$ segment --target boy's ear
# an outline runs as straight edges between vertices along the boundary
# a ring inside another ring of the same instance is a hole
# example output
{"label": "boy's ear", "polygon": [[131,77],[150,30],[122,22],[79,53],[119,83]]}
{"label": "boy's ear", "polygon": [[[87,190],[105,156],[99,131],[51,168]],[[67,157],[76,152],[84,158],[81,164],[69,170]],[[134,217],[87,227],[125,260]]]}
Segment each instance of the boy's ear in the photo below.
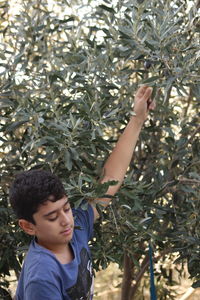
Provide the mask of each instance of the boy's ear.
{"label": "boy's ear", "polygon": [[23,231],[30,235],[35,235],[35,228],[34,224],[24,219],[19,219],[18,224],[19,222],[19,225],[22,229]]}

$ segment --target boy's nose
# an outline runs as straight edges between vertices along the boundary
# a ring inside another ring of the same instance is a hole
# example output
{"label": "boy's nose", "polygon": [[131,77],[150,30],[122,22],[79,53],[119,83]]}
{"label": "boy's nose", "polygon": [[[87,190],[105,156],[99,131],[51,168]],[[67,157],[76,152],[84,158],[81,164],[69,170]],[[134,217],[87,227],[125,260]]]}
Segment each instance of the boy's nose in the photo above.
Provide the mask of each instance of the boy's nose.
{"label": "boy's nose", "polygon": [[62,211],[61,214],[60,219],[61,217],[61,225],[64,226],[70,223],[70,218],[67,213],[66,215],[66,212]]}

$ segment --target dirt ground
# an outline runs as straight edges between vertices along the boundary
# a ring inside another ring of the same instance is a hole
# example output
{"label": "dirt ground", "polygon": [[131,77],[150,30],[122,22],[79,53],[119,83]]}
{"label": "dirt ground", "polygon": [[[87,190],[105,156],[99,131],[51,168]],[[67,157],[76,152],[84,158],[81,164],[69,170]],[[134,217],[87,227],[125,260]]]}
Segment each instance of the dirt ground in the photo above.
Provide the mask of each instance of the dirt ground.
{"label": "dirt ground", "polygon": [[[95,293],[94,300],[120,300],[120,290],[119,285],[121,281],[120,277],[121,273],[116,264],[112,264],[105,270],[101,271],[96,274],[95,283]],[[192,283],[191,279],[190,281],[186,275],[186,278],[181,279],[181,284],[173,287],[173,290],[176,291],[177,295],[175,299],[178,300],[200,300],[200,287],[199,289],[195,289],[191,288]],[[149,290],[148,289],[144,291],[143,299],[146,300],[150,300]]]}
{"label": "dirt ground", "polygon": [[[110,264],[110,266],[105,270],[100,271],[96,273],[94,290],[95,290],[94,300],[120,300],[120,289],[119,285],[121,281],[121,273],[118,268],[117,264]],[[191,288],[192,282],[186,278],[181,280],[181,284],[173,287],[177,294],[176,300],[200,300],[200,288],[195,290]],[[14,275],[9,278],[10,280],[10,290],[13,296],[16,289],[16,285],[17,283]],[[144,291],[144,300],[150,300],[149,291],[148,289]]]}

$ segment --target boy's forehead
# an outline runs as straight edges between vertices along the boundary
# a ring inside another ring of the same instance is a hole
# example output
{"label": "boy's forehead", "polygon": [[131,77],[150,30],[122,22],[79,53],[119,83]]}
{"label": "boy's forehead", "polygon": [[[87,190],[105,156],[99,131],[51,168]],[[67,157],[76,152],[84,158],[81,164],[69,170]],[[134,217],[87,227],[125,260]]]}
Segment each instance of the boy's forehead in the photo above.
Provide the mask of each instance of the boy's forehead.
{"label": "boy's forehead", "polygon": [[49,202],[54,203],[59,202],[60,200],[60,202],[64,201],[68,201],[68,197],[65,195],[61,198],[57,200],[56,200],[54,195],[49,195],[47,199],[43,204],[43,205],[47,205]]}
{"label": "boy's forehead", "polygon": [[46,200],[43,204],[42,203],[39,207],[37,212],[41,214],[48,212],[52,210],[58,210],[60,209],[65,205],[69,203],[68,197],[66,196],[65,196],[62,198],[56,201],[53,199],[55,199],[53,195],[51,199],[51,196],[49,196],[47,202]]}

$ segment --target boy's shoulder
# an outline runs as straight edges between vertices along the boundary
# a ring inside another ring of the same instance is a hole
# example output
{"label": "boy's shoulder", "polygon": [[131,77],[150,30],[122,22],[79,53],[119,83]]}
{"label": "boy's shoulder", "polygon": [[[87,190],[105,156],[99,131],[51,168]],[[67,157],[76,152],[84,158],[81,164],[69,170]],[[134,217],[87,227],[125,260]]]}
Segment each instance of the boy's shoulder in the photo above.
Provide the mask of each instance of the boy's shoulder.
{"label": "boy's shoulder", "polygon": [[[42,247],[34,240],[33,240],[30,245],[25,260],[24,266],[26,270],[26,272],[31,273],[37,272],[38,274],[39,272],[42,273],[47,272],[47,270],[54,269],[56,266],[57,262],[55,258],[55,255],[50,251],[49,250]],[[44,267],[45,265],[45,269]]]}
{"label": "boy's shoulder", "polygon": [[72,212],[75,220],[75,223],[93,223],[94,217],[94,212],[92,206],[89,202],[84,201],[80,206],[76,208],[72,208]]}

